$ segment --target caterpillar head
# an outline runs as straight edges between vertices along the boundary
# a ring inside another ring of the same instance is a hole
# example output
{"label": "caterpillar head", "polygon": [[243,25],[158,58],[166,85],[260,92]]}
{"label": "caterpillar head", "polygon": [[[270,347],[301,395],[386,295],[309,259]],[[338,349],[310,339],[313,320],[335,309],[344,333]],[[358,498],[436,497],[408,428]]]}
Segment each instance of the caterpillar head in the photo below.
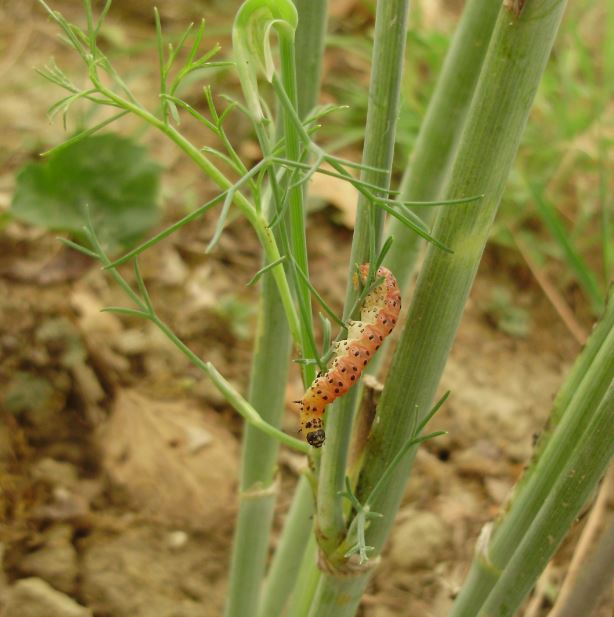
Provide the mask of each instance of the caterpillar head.
{"label": "caterpillar head", "polygon": [[318,448],[322,447],[325,441],[325,433],[324,429],[320,429],[314,430],[306,433],[306,439],[309,444],[313,447]]}
{"label": "caterpillar head", "polygon": [[325,432],[323,426],[323,420],[322,416],[323,410],[318,409],[318,407],[313,405],[313,400],[310,400],[307,406],[304,401],[296,401],[300,404],[301,424],[301,429],[307,441],[312,447],[319,448],[324,444],[325,438]]}

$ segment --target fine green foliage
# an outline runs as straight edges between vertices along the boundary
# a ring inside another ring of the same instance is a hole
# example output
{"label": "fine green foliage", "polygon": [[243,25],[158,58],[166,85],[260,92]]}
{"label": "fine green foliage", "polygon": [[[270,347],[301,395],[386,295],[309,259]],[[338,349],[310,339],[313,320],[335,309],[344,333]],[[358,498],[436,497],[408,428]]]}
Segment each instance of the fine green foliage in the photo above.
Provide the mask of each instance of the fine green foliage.
{"label": "fine green foliage", "polygon": [[84,207],[88,206],[101,238],[115,247],[129,245],[155,225],[159,218],[158,202],[161,167],[150,159],[146,148],[132,140],[116,134],[101,134],[87,137],[51,154],[44,161],[29,163],[19,172],[10,210],[15,218],[52,230],[80,234],[85,221]]}

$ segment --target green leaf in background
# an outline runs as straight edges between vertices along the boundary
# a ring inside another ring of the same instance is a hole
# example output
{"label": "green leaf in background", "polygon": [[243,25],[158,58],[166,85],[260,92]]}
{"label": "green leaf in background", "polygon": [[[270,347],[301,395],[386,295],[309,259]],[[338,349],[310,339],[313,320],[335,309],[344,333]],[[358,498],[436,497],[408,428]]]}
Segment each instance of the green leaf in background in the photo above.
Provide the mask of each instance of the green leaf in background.
{"label": "green leaf in background", "polygon": [[93,222],[100,237],[113,248],[130,244],[157,223],[159,215],[158,200],[161,168],[149,158],[146,148],[130,139],[109,133],[86,138],[51,155],[41,163],[29,163],[19,172],[10,210],[15,218],[52,230],[81,234],[85,219],[85,207],[89,206]]}

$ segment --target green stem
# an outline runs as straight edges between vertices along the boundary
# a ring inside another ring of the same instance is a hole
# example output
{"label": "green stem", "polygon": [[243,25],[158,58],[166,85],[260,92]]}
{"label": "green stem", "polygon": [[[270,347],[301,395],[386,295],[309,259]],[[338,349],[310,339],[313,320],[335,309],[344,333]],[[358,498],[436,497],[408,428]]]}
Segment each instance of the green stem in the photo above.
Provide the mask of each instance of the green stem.
{"label": "green stem", "polygon": [[307,479],[303,476],[299,481],[291,506],[287,516],[282,534],[275,552],[270,570],[265,583],[258,617],[278,617],[282,612],[297,578],[306,547],[313,534],[313,491]]}
{"label": "green stem", "polygon": [[[326,574],[322,574],[312,605],[311,611],[308,617],[353,617],[356,613],[357,608],[363,593],[363,589],[369,579],[371,570],[363,570],[364,574],[358,576],[356,571],[352,577],[343,578],[330,576]],[[358,581],[364,581],[363,585],[358,585]]]}
{"label": "green stem", "polygon": [[[541,435],[535,450],[532,463],[516,485],[511,502],[521,509],[526,508],[534,513],[536,506],[531,506],[537,482],[541,485],[541,491],[547,488],[539,479],[540,474],[544,473],[542,466],[548,458],[546,451],[555,452],[560,448],[568,449],[573,442],[574,434],[588,419],[584,417],[588,404],[599,400],[608,386],[608,379],[614,378],[611,360],[614,350],[612,346],[612,334],[614,330],[614,287],[613,287],[603,316],[594,329],[582,352],[575,362],[570,373],[556,396],[546,429]],[[557,462],[548,464],[551,473],[556,472]],[[513,518],[510,523],[514,526],[521,524],[520,520]],[[525,525],[530,520],[530,516],[522,519]],[[563,433],[558,432],[559,425],[563,425]],[[500,521],[501,526],[511,524]],[[566,443],[561,435],[567,435]],[[599,376],[604,369],[605,375]],[[555,445],[550,444],[555,439]]]}
{"label": "green stem", "polygon": [[[485,197],[478,205],[459,206],[441,211],[434,234],[455,252],[451,255],[430,247],[418,283],[409,315],[395,354],[366,451],[365,460],[356,493],[361,504],[369,496],[392,459],[430,408],[460,321],[519,142],[565,6],[565,1],[533,0],[526,3],[518,18],[506,8],[501,9],[470,108],[446,191],[446,199],[484,193]],[[413,456],[408,456],[396,469],[386,488],[374,501],[371,509],[383,514],[382,518],[373,520],[367,531],[367,543],[375,548],[375,556],[380,553],[390,530],[403,495]],[[345,617],[353,615],[369,576],[366,571],[351,581],[325,574],[323,578],[323,592],[311,615]]]}
{"label": "green stem", "polygon": [[298,575],[301,585],[296,587],[293,593],[287,612],[286,617],[307,617],[309,612],[313,597],[319,581],[321,574],[320,570],[315,566],[318,556],[318,546],[315,535],[311,534],[307,545],[304,552],[300,570]]}
{"label": "green stem", "polygon": [[[382,188],[379,195],[386,197],[389,189],[398,115],[400,104],[400,88],[404,65],[409,5],[408,0],[391,0],[383,3],[377,3],[374,39],[372,72],[369,90],[369,99],[362,164],[374,169],[362,169],[361,180]],[[361,264],[373,258],[381,239],[384,217],[382,212],[361,198],[359,201],[350,262],[350,279],[355,263]],[[351,283],[347,287],[346,307],[352,306],[356,291]]]}
{"label": "green stem", "polygon": [[[464,9],[447,54],[400,186],[399,201],[438,200],[448,171],[451,165],[487,50],[499,9],[498,3],[490,0],[469,0]],[[391,218],[385,233],[395,239],[383,264],[395,274],[402,290],[410,288],[410,280],[423,244],[420,237],[411,231],[396,218]],[[370,374],[377,375],[391,345],[391,339],[387,339],[367,369]],[[421,208],[413,207],[412,211],[421,217],[425,224],[430,226],[438,212],[437,208]]]}
{"label": "green stem", "polygon": [[[442,211],[436,227],[437,236],[455,251],[452,255],[429,249],[408,317],[380,404],[378,421],[374,426],[358,491],[359,495],[368,495],[388,463],[387,459],[406,441],[413,427],[430,408],[490,231],[521,136],[563,12],[565,1],[534,0],[526,5],[518,19],[507,9],[501,10],[478,84],[446,192],[447,199],[483,193],[485,197],[479,205],[460,206]],[[376,522],[372,527],[374,538],[383,539],[385,523]],[[404,484],[407,469],[397,475],[395,484]],[[396,501],[402,491],[393,496],[389,489],[388,500]]]}
{"label": "green stem", "polygon": [[452,617],[460,617],[470,614],[482,605],[497,582],[501,573],[515,556],[517,549],[531,528],[546,500],[550,498],[552,487],[564,473],[565,464],[571,457],[580,436],[585,434],[596,409],[614,378],[614,294],[608,304],[605,315],[589,340],[585,349],[575,364],[571,373],[555,400],[548,429],[537,448],[534,460],[518,484],[503,517],[497,521],[486,554],[477,554],[461,593],[455,603]]}
{"label": "green stem", "polygon": [[[435,200],[441,195],[441,189],[452,161],[487,50],[499,9],[498,3],[487,0],[468,0],[456,29],[418,135],[414,149],[407,164],[400,188],[399,201],[426,201]],[[423,244],[420,237],[411,231],[396,218],[391,218],[385,233],[395,239],[383,263],[394,273],[402,290],[410,288],[410,280]],[[392,341],[388,337],[367,368],[369,374],[375,375],[379,373],[384,360],[388,355]],[[413,207],[413,211],[430,227],[438,209]],[[409,293],[405,293],[404,298],[409,299]]]}
{"label": "green stem", "polygon": [[[430,201],[438,198],[456,149],[491,36],[500,5],[492,0],[468,0],[454,35],[409,161],[400,188],[399,201]],[[386,233],[395,238],[384,264],[395,274],[403,290],[413,270],[422,243],[420,239],[396,219],[391,219]],[[438,209],[414,209],[429,226]]]}
{"label": "green stem", "polygon": [[[277,494],[276,471],[279,443],[246,423],[243,439],[240,490],[240,502],[232,553],[230,572],[230,580],[226,613],[226,617],[241,617],[250,613],[258,604],[269,546],[270,533]],[[249,396],[249,401],[265,420],[274,426],[279,426],[283,414],[285,387],[287,380],[290,350],[290,337],[282,305],[279,300],[278,291],[271,276],[267,274],[262,279],[258,325],[255,341]]]}
{"label": "green stem", "polygon": [[[369,91],[369,101],[363,158],[363,164],[375,169],[363,169],[361,176],[362,180],[381,187],[381,195],[385,196],[389,188],[399,104],[400,87],[405,49],[409,0],[390,0],[377,3],[372,75]],[[348,395],[340,400],[329,417],[326,427],[328,444],[323,450],[317,502],[318,513],[317,520],[321,548],[327,553],[332,553],[342,540],[345,532],[345,523],[343,513],[343,499],[340,495],[344,488],[345,471],[354,409],[355,396]],[[360,197],[353,240],[344,318],[352,317],[346,313],[353,306],[357,293],[352,283],[354,265],[374,260],[380,243],[383,220],[383,212]]]}
{"label": "green stem", "polygon": [[[609,388],[596,408],[587,409],[591,421],[579,438],[571,454],[564,463],[556,481],[549,491],[549,495],[497,582],[480,612],[480,617],[512,617],[565,536],[604,473],[614,453],[614,381],[610,380]],[[473,606],[472,612],[454,613],[468,617],[478,614]]]}
{"label": "green stem", "polygon": [[297,90],[300,95],[298,99],[298,110],[300,118],[305,118],[316,104],[319,95],[323,53],[327,21],[327,8],[328,0],[294,0],[299,16],[299,22],[295,37],[295,44],[296,56],[299,60],[297,74]]}
{"label": "green stem", "polygon": [[[233,549],[226,617],[240,617],[254,612],[259,604],[261,583],[264,575],[275,498],[274,477],[278,447],[263,436],[247,427],[243,444],[241,487],[242,497]],[[279,295],[266,276],[262,289],[261,310],[259,316],[259,330],[254,357],[250,399],[257,409],[264,409],[274,425],[279,425],[283,410],[285,387],[287,380],[290,349],[287,330],[280,307]],[[302,189],[297,186],[288,190],[290,243],[288,249],[306,272],[307,258]],[[297,107],[293,35],[280,36],[281,86],[293,109]],[[313,331],[309,293],[294,279],[294,286],[300,308],[300,329],[302,353],[310,357],[314,355],[312,340],[307,334]],[[293,161],[300,161],[300,143],[294,126],[283,106],[278,106],[282,111],[286,159]],[[265,131],[257,130],[264,154],[269,154],[270,146]],[[275,228],[276,239],[284,247],[285,226]],[[314,369],[306,366],[303,371],[307,381],[313,378]],[[271,195],[276,199],[280,192],[276,184]],[[291,174],[285,182],[294,182]]]}

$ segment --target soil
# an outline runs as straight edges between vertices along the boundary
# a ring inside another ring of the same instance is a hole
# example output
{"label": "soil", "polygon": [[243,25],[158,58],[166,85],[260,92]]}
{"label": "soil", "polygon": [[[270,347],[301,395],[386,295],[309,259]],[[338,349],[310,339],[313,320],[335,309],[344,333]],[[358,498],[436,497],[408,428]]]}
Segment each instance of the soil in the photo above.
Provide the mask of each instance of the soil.
{"label": "soil", "polygon": [[[212,617],[222,614],[235,512],[241,421],[214,388],[154,327],[133,317],[99,312],[103,306],[127,304],[119,288],[88,260],[59,245],[54,234],[10,220],[0,232],[0,514],[3,523],[0,550],[0,607],[16,581],[37,576],[99,617]],[[440,388],[453,394],[431,427],[449,432],[420,449],[396,528],[360,610],[361,617],[444,616],[463,579],[481,528],[492,519],[531,455],[534,436],[543,428],[553,398],[579,347],[516,253],[490,246],[483,261]],[[203,251],[215,228],[215,218],[204,217],[143,256],[143,274],[156,307],[181,338],[243,392],[247,389],[257,289],[245,286],[259,266],[258,245],[248,225],[238,218],[228,225],[216,250],[208,256]],[[58,40],[56,29],[35,2],[0,4],[0,75],[4,81],[0,122],[5,147],[0,154],[0,210],[7,212],[19,167],[64,137],[61,121],[47,123],[45,109],[59,94],[31,71],[52,58],[78,75],[76,59]],[[314,283],[336,309],[342,307],[351,237],[343,204],[325,205],[308,219]],[[144,140],[164,167],[164,222],[168,223],[213,195],[215,189],[172,146],[150,131]],[[117,3],[109,19],[109,44],[134,45],[134,56],[118,55],[119,69],[137,66],[140,58],[152,59],[150,1]],[[172,31],[201,14],[199,2],[159,2],[164,21]],[[297,478],[295,464],[282,464],[283,488],[275,526],[278,530]],[[548,574],[555,586],[564,574],[578,532],[575,528]],[[135,73],[133,86],[146,100],[155,101],[155,75]],[[52,3],[75,21],[81,21],[80,3],[58,0]],[[217,7],[209,27],[217,33],[227,16]],[[301,392],[297,373],[288,385],[288,401]],[[200,144],[206,138],[197,126],[181,127]],[[285,424],[292,428],[297,420],[289,405]],[[242,150],[248,156],[255,146],[244,138]],[[510,300],[505,309],[497,300],[502,294]],[[139,126],[127,121],[122,130],[133,131]],[[237,122],[237,136],[246,127]]]}

